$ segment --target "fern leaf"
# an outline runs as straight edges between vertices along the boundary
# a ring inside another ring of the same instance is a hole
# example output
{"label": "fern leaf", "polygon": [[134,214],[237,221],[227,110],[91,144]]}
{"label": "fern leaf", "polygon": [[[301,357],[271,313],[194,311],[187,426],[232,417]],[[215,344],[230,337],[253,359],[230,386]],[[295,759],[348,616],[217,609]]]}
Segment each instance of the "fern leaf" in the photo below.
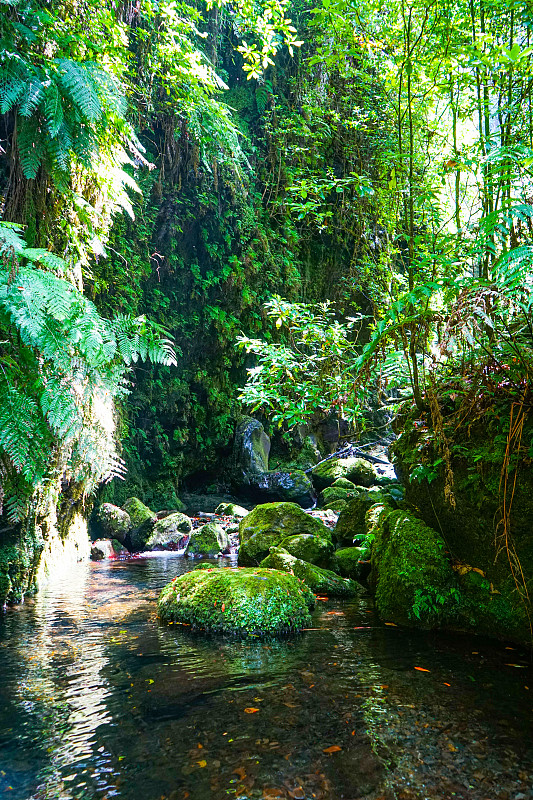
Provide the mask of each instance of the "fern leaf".
{"label": "fern leaf", "polygon": [[57,59],[56,63],[59,68],[59,82],[68,93],[72,101],[84,118],[93,122],[99,120],[102,115],[102,106],[92,73],[92,65],[88,67],[84,64],[75,62],[69,59]]}
{"label": "fern leaf", "polygon": [[52,80],[45,92],[44,107],[44,111],[50,137],[56,138],[64,122],[64,116],[61,96],[56,83]]}

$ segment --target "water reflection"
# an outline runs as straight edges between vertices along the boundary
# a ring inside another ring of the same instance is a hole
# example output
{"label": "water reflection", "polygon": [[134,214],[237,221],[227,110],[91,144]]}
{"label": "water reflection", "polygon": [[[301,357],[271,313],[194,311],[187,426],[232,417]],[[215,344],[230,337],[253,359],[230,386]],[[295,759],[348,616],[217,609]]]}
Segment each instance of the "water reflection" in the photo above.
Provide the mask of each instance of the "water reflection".
{"label": "water reflection", "polygon": [[[102,800],[117,797],[127,800],[201,800],[231,797],[303,797],[333,800],[380,797],[396,784],[409,797],[464,797],[473,800],[508,798],[526,791],[533,764],[530,702],[521,654],[490,643],[411,632],[385,627],[374,618],[369,601],[318,603],[311,630],[297,637],[277,640],[238,640],[193,634],[185,628],[159,624],[155,614],[155,599],[164,584],[191,565],[177,556],[162,555],[155,558],[77,566],[31,602],[6,614],[0,622],[0,796],[19,800]],[[516,766],[511,780],[508,763],[513,760]]]}

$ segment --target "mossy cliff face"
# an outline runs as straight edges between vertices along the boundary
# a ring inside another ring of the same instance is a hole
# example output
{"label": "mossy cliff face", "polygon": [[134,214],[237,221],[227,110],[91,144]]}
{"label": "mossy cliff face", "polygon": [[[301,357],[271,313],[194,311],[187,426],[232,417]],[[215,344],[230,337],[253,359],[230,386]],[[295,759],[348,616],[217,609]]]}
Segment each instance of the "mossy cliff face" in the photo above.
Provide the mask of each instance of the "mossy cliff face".
{"label": "mossy cliff face", "polygon": [[273,569],[214,569],[195,570],[175,579],[164,588],[158,602],[158,613],[162,620],[179,622],[208,631],[235,633],[274,634],[296,631],[310,624],[309,608],[313,607],[315,599],[309,589],[294,576]]}
{"label": "mossy cliff face", "polygon": [[90,555],[90,545],[82,499],[76,496],[76,492],[67,490],[59,501],[59,488],[54,488],[35,506],[24,522],[18,525],[0,525],[0,608],[6,604],[18,603],[44,585],[55,575],[78,561],[87,560]]}

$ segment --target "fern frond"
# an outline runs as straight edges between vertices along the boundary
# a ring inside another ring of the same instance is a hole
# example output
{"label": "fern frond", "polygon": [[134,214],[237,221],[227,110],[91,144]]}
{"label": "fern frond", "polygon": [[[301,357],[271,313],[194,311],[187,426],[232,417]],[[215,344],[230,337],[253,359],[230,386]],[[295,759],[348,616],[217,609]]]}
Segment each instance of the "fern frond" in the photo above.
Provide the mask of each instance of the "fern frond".
{"label": "fern frond", "polygon": [[90,61],[89,65],[63,58],[54,60],[59,69],[58,74],[60,84],[68,93],[73,103],[87,120],[95,122],[102,116],[102,106],[93,76],[94,66]]}

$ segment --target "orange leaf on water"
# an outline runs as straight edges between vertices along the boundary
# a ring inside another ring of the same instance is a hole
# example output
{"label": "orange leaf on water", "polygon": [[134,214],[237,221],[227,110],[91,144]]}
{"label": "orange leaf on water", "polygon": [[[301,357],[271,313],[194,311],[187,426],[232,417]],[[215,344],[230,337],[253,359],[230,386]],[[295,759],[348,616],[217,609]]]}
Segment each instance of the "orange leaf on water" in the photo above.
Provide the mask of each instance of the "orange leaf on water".
{"label": "orange leaf on water", "polygon": [[397,625],[395,623],[391,622],[385,622],[384,624],[387,626],[397,627]]}
{"label": "orange leaf on water", "polygon": [[244,712],[248,714],[253,714],[258,712],[260,708],[248,707],[244,709]]}
{"label": "orange leaf on water", "polygon": [[427,672],[429,673],[431,671],[425,668],[415,666],[414,669],[418,671]]}
{"label": "orange leaf on water", "polygon": [[221,609],[223,613],[225,610],[225,603],[222,603],[222,606]]}
{"label": "orange leaf on water", "polygon": [[245,779],[246,775],[246,771],[245,771],[244,767],[239,767],[233,770],[233,774],[237,775],[241,781]]}
{"label": "orange leaf on water", "polygon": [[339,746],[337,745],[333,745],[329,747],[324,749],[323,748],[323,752],[329,754],[340,751],[343,749]]}
{"label": "orange leaf on water", "polygon": [[200,768],[203,768],[207,766],[207,764],[206,760],[201,760],[196,762]]}
{"label": "orange leaf on water", "polygon": [[443,685],[450,687],[452,685],[449,683],[444,682]]}

